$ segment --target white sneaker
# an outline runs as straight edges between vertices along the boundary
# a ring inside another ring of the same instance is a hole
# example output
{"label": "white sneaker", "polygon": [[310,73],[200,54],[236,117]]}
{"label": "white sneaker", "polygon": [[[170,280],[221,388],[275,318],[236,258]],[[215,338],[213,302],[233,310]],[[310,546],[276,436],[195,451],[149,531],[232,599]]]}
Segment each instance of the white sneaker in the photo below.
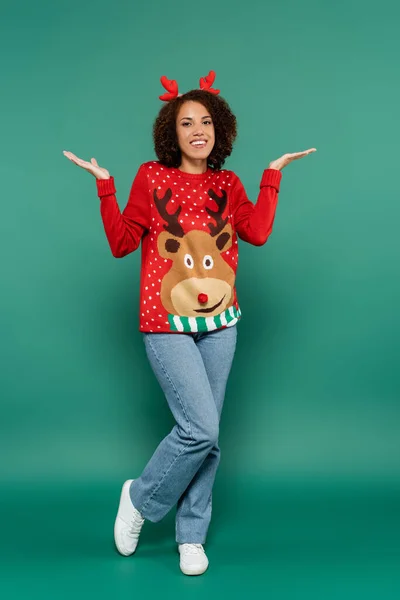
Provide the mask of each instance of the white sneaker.
{"label": "white sneaker", "polygon": [[180,554],[180,567],[182,572],[187,575],[198,575],[204,573],[208,567],[209,562],[202,545],[197,543],[186,543],[178,545],[178,550]]}
{"label": "white sneaker", "polygon": [[114,527],[114,538],[116,546],[121,555],[128,556],[134,553],[138,542],[140,533],[144,520],[141,514],[133,505],[130,497],[129,490],[131,483],[135,480],[129,479],[123,484],[118,511]]}

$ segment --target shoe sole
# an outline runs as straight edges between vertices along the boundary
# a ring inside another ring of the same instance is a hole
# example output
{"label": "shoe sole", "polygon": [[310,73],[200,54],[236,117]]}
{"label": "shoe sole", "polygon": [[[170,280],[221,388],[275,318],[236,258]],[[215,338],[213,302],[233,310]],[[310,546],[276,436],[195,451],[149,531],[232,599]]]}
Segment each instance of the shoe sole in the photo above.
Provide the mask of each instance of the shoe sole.
{"label": "shoe sole", "polygon": [[181,571],[186,575],[200,575],[204,573],[208,568],[209,565],[207,565],[206,568],[200,571],[196,570],[192,570],[189,568],[180,566]]}

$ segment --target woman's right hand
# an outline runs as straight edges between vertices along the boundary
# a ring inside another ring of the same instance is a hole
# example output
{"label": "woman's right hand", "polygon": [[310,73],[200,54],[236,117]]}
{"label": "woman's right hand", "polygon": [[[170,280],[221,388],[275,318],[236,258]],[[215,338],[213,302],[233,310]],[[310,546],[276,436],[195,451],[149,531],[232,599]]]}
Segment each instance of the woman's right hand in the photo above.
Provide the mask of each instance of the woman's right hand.
{"label": "woman's right hand", "polygon": [[110,174],[106,169],[99,166],[95,158],[91,158],[91,162],[84,161],[84,160],[79,158],[71,152],[63,150],[63,153],[67,158],[77,165],[83,168],[89,172],[93,175],[98,179],[110,179]]}

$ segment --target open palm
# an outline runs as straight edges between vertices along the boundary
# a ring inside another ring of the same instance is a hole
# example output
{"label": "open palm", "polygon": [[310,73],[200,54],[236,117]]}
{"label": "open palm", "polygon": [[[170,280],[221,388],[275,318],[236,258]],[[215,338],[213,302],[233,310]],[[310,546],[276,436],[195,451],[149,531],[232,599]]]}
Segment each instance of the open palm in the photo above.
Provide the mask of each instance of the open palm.
{"label": "open palm", "polygon": [[280,170],[286,166],[291,162],[298,159],[303,157],[311,153],[316,151],[316,148],[312,148],[305,151],[294,153],[289,153],[285,154],[281,157],[270,163],[268,168]]}
{"label": "open palm", "polygon": [[88,171],[98,179],[110,179],[110,174],[106,169],[99,166],[95,158],[91,158],[91,161],[89,162],[79,158],[71,152],[63,150],[63,154],[75,164]]}

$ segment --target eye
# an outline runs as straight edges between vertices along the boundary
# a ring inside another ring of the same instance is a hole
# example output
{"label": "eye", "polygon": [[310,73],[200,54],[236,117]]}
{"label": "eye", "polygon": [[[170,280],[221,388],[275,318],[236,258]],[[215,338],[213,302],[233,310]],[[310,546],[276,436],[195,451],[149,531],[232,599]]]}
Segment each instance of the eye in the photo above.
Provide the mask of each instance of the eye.
{"label": "eye", "polygon": [[186,254],[184,258],[184,263],[187,268],[193,269],[194,265],[194,262],[192,257],[190,254]]}
{"label": "eye", "polygon": [[185,127],[186,125],[190,125],[192,123],[188,122],[185,122],[181,124]]}
{"label": "eye", "polygon": [[203,259],[203,265],[205,269],[212,269],[214,265],[214,263],[212,258],[210,255],[206,255]]}
{"label": "eye", "polygon": [[207,120],[202,123],[206,124],[210,124],[213,122],[211,120]]}

